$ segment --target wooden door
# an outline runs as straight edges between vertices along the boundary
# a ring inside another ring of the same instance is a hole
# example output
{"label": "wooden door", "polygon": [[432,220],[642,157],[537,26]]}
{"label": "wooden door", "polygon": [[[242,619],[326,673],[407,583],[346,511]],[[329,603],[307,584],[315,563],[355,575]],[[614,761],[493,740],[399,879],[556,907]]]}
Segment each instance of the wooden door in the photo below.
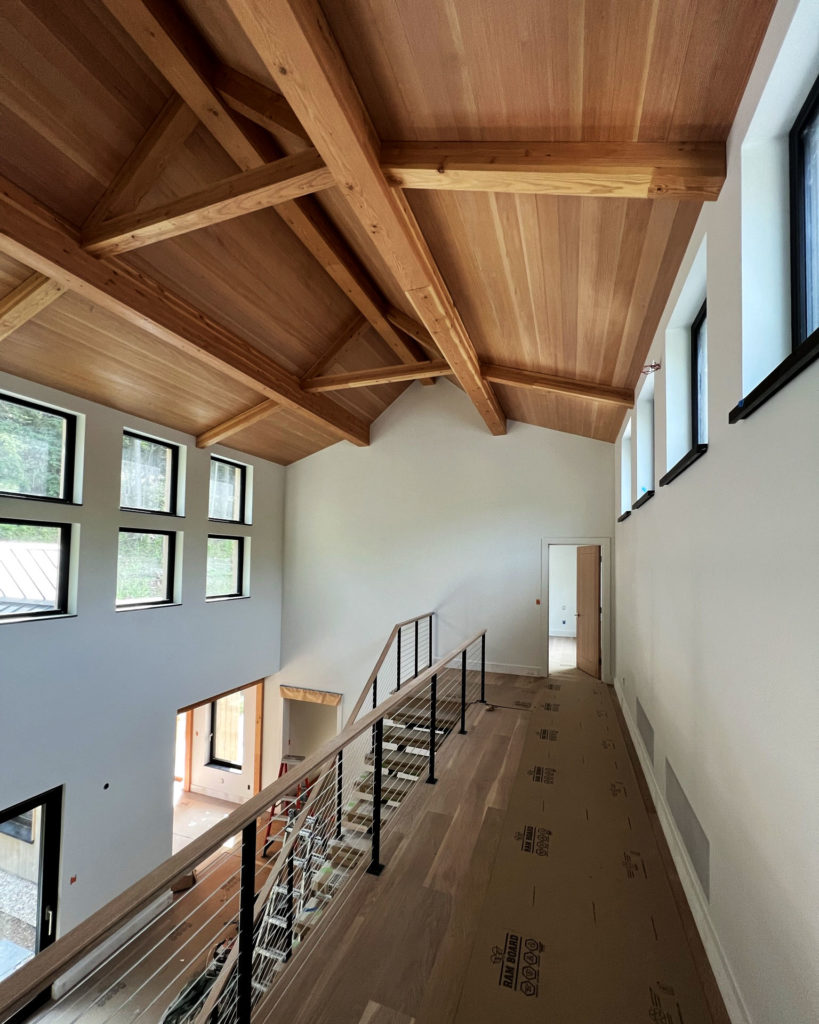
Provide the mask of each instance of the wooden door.
{"label": "wooden door", "polygon": [[578,669],[594,677],[600,678],[601,672],[600,633],[601,611],[601,585],[600,581],[601,549],[599,545],[577,547],[577,633],[576,644]]}

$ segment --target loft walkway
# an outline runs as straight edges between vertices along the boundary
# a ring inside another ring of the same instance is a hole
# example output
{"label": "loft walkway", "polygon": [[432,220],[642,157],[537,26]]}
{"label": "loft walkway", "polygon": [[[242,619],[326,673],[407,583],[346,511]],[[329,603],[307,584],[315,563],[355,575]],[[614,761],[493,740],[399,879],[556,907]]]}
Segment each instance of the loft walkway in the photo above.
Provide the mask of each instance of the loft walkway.
{"label": "loft walkway", "polygon": [[[646,790],[635,774],[629,743],[610,689],[575,669],[555,673],[547,680],[487,674],[487,698],[494,712],[475,705],[469,711],[466,737],[453,734],[442,751],[438,785],[414,787],[384,846],[385,872],[378,878],[363,874],[307,957],[294,963],[284,983],[257,1010],[256,1019],[274,1024],[475,1024],[507,1019],[592,1024],[631,1024],[641,1021],[669,1024],[726,1024],[727,1019]],[[504,943],[522,918],[521,938],[537,935],[537,998],[527,998],[525,985],[506,989],[498,982]],[[511,847],[527,846],[521,831],[532,825],[535,847],[548,819],[553,817],[548,858],[523,852],[543,878],[532,886],[530,873],[516,867]],[[625,817],[630,835],[623,836],[618,815],[588,797],[602,788],[611,802],[628,801]],[[560,786],[532,781],[539,768],[557,768]],[[525,887],[533,891],[531,913],[515,910],[516,901]],[[560,755],[547,738],[556,732],[568,745]],[[567,715],[573,703],[578,730],[569,729]],[[610,793],[612,768],[623,790]]]}

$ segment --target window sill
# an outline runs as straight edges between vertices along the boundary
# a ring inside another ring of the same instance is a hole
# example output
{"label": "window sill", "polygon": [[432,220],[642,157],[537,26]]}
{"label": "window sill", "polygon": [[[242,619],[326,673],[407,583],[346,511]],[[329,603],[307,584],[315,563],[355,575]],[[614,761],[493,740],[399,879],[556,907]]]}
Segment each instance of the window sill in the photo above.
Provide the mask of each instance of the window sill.
{"label": "window sill", "polygon": [[251,595],[245,594],[238,594],[234,595],[226,595],[206,597],[206,603],[217,603],[229,601],[244,600],[249,599]]}
{"label": "window sill", "polygon": [[82,507],[82,502],[71,499],[17,493],[13,492],[0,491],[0,498],[4,499],[9,498],[17,500],[30,501],[58,505],[65,507]]}
{"label": "window sill", "polygon": [[162,511],[150,509],[143,509],[120,506],[121,512],[143,515],[160,516],[164,518],[170,518],[185,519],[184,513]]}
{"label": "window sill", "polygon": [[618,517],[616,521],[617,523],[621,523],[630,517],[632,513],[631,510],[627,510]]}
{"label": "window sill", "polygon": [[242,774],[243,769],[241,765],[229,764],[222,762],[209,761],[205,766],[212,769],[221,770],[230,773],[240,775]]}
{"label": "window sill", "polygon": [[116,613],[137,611],[151,609],[174,607],[181,607],[182,602],[174,601],[165,601],[161,602],[154,602],[137,604],[121,605],[115,606]]}
{"label": "window sill", "polygon": [[63,612],[57,611],[31,615],[24,615],[16,616],[12,615],[0,617],[0,625],[14,623],[25,623],[32,622],[61,620],[77,618],[77,612]]}
{"label": "window sill", "polygon": [[796,377],[819,357],[819,330],[815,330],[811,336],[804,341],[730,411],[728,419],[730,424],[748,418],[787,384]]}
{"label": "window sill", "polygon": [[694,447],[675,464],[659,481],[659,486],[666,486],[672,482],[707,452],[708,448],[708,443],[702,443]]}
{"label": "window sill", "polygon": [[632,506],[635,510],[640,508],[648,502],[654,496],[655,492],[653,489],[645,492]]}

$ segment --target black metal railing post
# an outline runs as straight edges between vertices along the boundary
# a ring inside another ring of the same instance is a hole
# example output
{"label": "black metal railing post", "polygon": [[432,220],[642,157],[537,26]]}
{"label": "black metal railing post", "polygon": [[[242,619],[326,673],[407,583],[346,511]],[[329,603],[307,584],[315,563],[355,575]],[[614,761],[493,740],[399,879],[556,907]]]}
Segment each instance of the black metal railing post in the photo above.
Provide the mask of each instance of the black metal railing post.
{"label": "black metal railing post", "polygon": [[400,691],[401,685],[401,651],[402,627],[399,627],[397,635],[397,649],[396,666],[397,684],[396,689]]}
{"label": "black metal railing post", "polygon": [[486,664],[485,651],[485,645],[486,637],[484,632],[481,637],[481,694],[480,701],[482,704],[486,704],[485,693],[485,668]]}
{"label": "black metal railing post", "polygon": [[336,804],[336,839],[341,839],[342,835],[343,784],[343,749],[337,753]]}
{"label": "black metal railing post", "polygon": [[428,667],[432,666],[432,652],[433,648],[432,631],[432,613],[428,617],[429,624],[428,631]]}
{"label": "black metal railing post", "polygon": [[237,1024],[250,1024],[252,999],[253,942],[254,934],[254,916],[256,856],[256,824],[255,819],[243,828],[242,836],[238,947]]}
{"label": "black metal railing post", "polygon": [[419,620],[416,618],[414,625],[414,677],[417,677],[419,673]]}
{"label": "black metal railing post", "polygon": [[292,955],[293,947],[295,913],[294,900],[294,853],[295,841],[288,854],[287,863],[287,907],[286,924],[285,947],[285,960],[289,960]]}
{"label": "black metal railing post", "polygon": [[371,874],[378,875],[383,871],[383,866],[380,861],[381,815],[382,787],[383,755],[383,718],[379,718],[374,725],[375,737],[373,789],[372,836],[372,857],[367,872]]}
{"label": "black metal railing post", "polygon": [[437,781],[435,775],[436,726],[437,698],[437,674],[434,674],[431,679],[430,700],[429,752],[429,774],[426,782],[434,785]]}
{"label": "black metal railing post", "polygon": [[466,704],[466,693],[467,671],[466,667],[467,659],[467,651],[465,647],[462,653],[461,662],[461,727],[459,732],[462,736],[467,733],[465,726]]}
{"label": "black metal railing post", "polygon": [[[377,692],[378,678],[376,674],[373,683],[373,699],[372,706],[374,710],[377,706]],[[371,732],[372,736],[371,741],[371,752],[375,752],[375,726],[373,726]]]}

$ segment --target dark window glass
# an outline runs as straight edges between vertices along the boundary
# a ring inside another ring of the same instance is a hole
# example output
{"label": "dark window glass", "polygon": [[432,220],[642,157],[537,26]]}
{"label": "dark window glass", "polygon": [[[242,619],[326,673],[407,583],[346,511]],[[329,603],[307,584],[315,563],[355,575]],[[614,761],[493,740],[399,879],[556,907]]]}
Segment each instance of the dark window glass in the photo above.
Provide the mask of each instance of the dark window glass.
{"label": "dark window glass", "polygon": [[170,603],[173,598],[173,583],[175,534],[166,532],[152,532],[122,529],[119,533],[116,606],[121,607]]}
{"label": "dark window glass", "polygon": [[222,767],[241,769],[243,760],[244,716],[244,696],[240,691],[218,699],[211,704],[211,728],[210,763]]}
{"label": "dark window glass", "polygon": [[70,541],[70,527],[65,524],[53,524],[0,520],[0,617],[5,618],[62,613],[66,611],[68,565]]}
{"label": "dark window glass", "polygon": [[241,596],[242,589],[244,540],[238,537],[209,536],[207,550],[207,571],[206,598]]}
{"label": "dark window glass", "polygon": [[707,308],[704,302],[692,325],[691,332],[691,402],[692,448],[708,441],[707,404]]}
{"label": "dark window glass", "polygon": [[176,514],[178,447],[126,432],[123,434],[121,476],[121,508],[167,514]]}
{"label": "dark window glass", "polygon": [[0,492],[17,496],[40,498],[69,502],[73,496],[73,474],[76,427],[76,417],[31,403],[3,395],[0,399]]}
{"label": "dark window glass", "polygon": [[819,78],[797,118],[790,135],[791,157],[792,272],[793,286],[792,304],[793,346],[797,347],[819,329]]}
{"label": "dark window glass", "polygon": [[0,823],[0,832],[13,838],[18,839],[29,844],[33,844],[34,840],[34,812],[29,810],[6,820]]}
{"label": "dark window glass", "polygon": [[212,456],[210,466],[209,519],[236,522],[245,522],[246,467],[217,457]]}

